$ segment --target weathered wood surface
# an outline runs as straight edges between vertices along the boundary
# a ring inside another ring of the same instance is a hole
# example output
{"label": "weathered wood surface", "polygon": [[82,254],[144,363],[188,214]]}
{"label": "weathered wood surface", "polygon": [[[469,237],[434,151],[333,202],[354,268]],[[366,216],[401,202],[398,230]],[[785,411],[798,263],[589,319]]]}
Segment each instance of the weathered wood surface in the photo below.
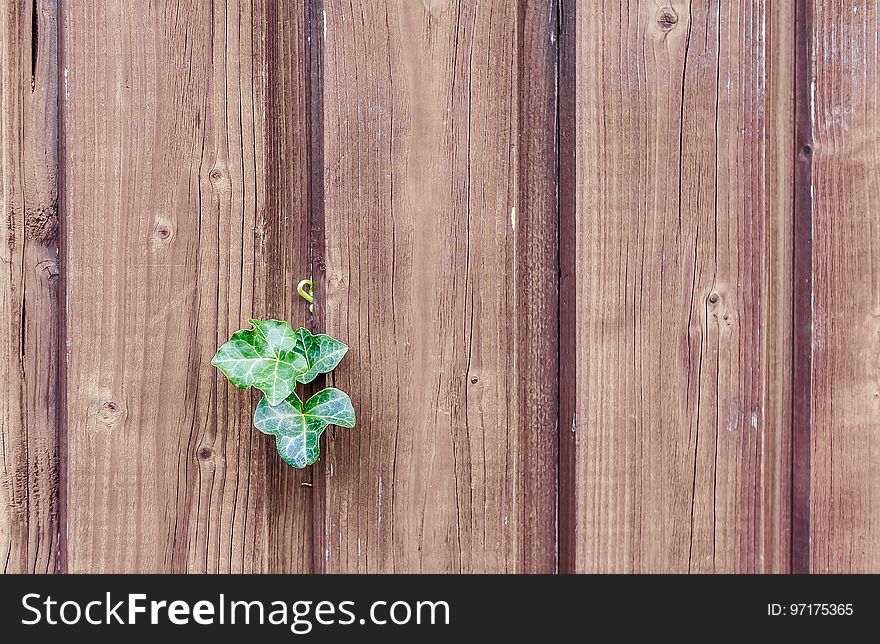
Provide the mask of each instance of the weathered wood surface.
{"label": "weathered wood surface", "polygon": [[[234,389],[209,364],[216,347],[251,316],[272,315],[296,319],[288,282],[306,270],[302,243],[305,171],[303,152],[292,142],[304,139],[304,77],[286,65],[302,56],[304,15],[301,4],[241,1],[224,3],[66,3],[62,4],[64,192],[68,315],[68,555],[70,571],[302,571],[310,568],[309,490],[299,484],[309,477],[283,468],[270,441],[252,429],[254,398]],[[271,125],[266,120],[267,103],[275,108]]]}
{"label": "weathered wood surface", "polygon": [[55,571],[60,564],[59,469],[56,414],[57,408],[59,281],[57,235],[58,228],[56,135],[57,47],[56,5],[52,0],[0,2],[0,207],[4,221],[0,229],[0,436],[0,571],[10,573],[42,573]]}
{"label": "weathered wood surface", "polygon": [[813,316],[813,366],[812,447],[810,501],[810,562],[813,572],[880,572],[880,356],[880,158],[880,9],[875,2],[817,1],[813,3],[811,113],[812,130]]}
{"label": "weathered wood surface", "polygon": [[769,15],[764,2],[724,2],[602,4],[602,19],[578,6],[576,64],[576,322],[577,398],[572,428],[575,437],[574,569],[581,571],[784,571],[788,565],[788,426],[785,408],[786,374],[790,284],[785,278],[790,257],[788,185],[774,159],[790,130],[783,111],[790,103],[782,88],[789,77],[785,39],[771,52],[769,38],[791,27],[782,8]]}
{"label": "weathered wood surface", "polygon": [[[0,557],[3,572],[90,571],[284,572],[397,571],[880,571],[880,441],[878,437],[878,115],[880,111],[880,11],[874,4],[847,0],[643,2],[384,0],[234,0],[213,3],[7,0],[0,2],[0,387]],[[330,430],[318,465],[298,473],[284,466],[250,419],[257,398],[233,388],[208,364],[217,346],[250,317],[276,317],[328,331],[352,346],[331,382],[351,392],[360,419],[355,430]],[[318,298],[315,316],[295,296],[296,282],[314,276]]]}
{"label": "weathered wood surface", "polygon": [[326,329],[353,347],[334,379],[351,394],[360,418],[356,430],[333,430],[323,464],[327,478],[323,562],[327,571],[550,571],[554,570],[556,422],[555,401],[555,210],[553,116],[546,74],[552,73],[555,26],[549,3],[471,2],[366,2],[355,4],[326,1],[324,136],[327,291]]}

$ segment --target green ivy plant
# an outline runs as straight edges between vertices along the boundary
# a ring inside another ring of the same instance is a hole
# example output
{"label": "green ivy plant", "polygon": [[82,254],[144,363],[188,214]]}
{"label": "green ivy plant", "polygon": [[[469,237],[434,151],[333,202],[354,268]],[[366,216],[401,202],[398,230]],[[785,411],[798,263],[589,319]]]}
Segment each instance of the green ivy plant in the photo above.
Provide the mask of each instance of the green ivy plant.
{"label": "green ivy plant", "polygon": [[302,327],[295,330],[286,321],[249,319],[253,329],[241,329],[219,348],[212,362],[234,386],[245,390],[255,387],[264,393],[255,411],[254,424],[259,431],[275,437],[277,449],[283,460],[295,468],[303,468],[316,462],[320,452],[320,436],[329,424],[352,429],[355,424],[355,413],[349,395],[333,387],[322,389],[303,402],[296,390],[297,383],[308,384],[320,374],[329,372],[336,368],[348,350],[347,346],[329,335],[314,334]]}

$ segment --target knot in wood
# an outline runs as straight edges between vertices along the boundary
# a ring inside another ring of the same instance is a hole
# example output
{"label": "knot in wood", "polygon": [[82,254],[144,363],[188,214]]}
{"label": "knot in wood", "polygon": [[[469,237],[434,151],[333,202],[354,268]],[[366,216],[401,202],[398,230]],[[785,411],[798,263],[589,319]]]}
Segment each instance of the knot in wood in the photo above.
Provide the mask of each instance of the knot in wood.
{"label": "knot in wood", "polygon": [[198,452],[199,459],[205,461],[210,460],[213,456],[213,449],[206,446],[201,448]]}
{"label": "knot in wood", "polygon": [[98,421],[109,427],[117,424],[124,415],[124,410],[120,408],[118,404],[112,401],[105,401],[99,408],[97,414]]}
{"label": "knot in wood", "polygon": [[37,268],[45,274],[46,280],[51,284],[58,282],[60,270],[58,261],[53,259],[45,259],[37,264]]}
{"label": "knot in wood", "polygon": [[668,6],[660,9],[657,18],[657,24],[661,31],[668,32],[672,30],[676,25],[678,21],[678,17],[677,14],[673,8]]}

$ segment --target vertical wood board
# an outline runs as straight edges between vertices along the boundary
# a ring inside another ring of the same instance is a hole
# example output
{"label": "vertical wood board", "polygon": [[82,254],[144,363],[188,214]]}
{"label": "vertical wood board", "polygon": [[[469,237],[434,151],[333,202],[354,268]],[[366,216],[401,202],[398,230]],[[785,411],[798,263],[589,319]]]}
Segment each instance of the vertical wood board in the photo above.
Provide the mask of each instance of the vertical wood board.
{"label": "vertical wood board", "polygon": [[[360,419],[354,430],[332,430],[324,463],[327,477],[323,561],[326,571],[455,572],[553,570],[555,559],[555,246],[555,206],[550,173],[543,170],[525,181],[520,172],[524,149],[536,161],[553,164],[552,117],[546,80],[534,75],[549,72],[556,26],[549,3],[366,2],[355,4],[326,1],[324,116],[327,330],[353,347],[333,379],[352,396]],[[521,108],[535,120],[521,121]]]}
{"label": "vertical wood board", "polygon": [[880,408],[880,179],[880,7],[871,2],[813,1],[811,102],[812,142],[812,353],[812,446],[810,500],[810,564],[813,572],[877,572],[880,567],[880,436],[877,431]]}
{"label": "vertical wood board", "polygon": [[[577,394],[575,423],[575,569],[579,571],[689,572],[786,570],[788,563],[788,424],[785,406],[775,396],[787,387],[785,345],[790,321],[788,196],[771,191],[787,189],[773,156],[791,126],[776,115],[789,101],[780,86],[790,72],[773,66],[790,64],[790,56],[774,60],[768,38],[780,33],[762,1],[727,2],[602,4],[603,21],[594,21],[592,12],[578,11],[576,27],[576,203]],[[777,7],[771,16],[786,18]]]}
{"label": "vertical wood board", "polygon": [[[304,11],[300,5],[243,0],[225,3],[64,3],[63,8],[63,125],[67,285],[68,393],[68,538],[70,572],[253,572],[309,570],[309,490],[278,459],[270,439],[252,429],[252,414],[258,396],[236,390],[209,364],[215,349],[251,317],[292,317],[293,280],[303,269],[300,189],[304,181],[304,154],[291,142],[303,134],[303,77],[296,72],[302,56]],[[267,124],[267,100],[274,110]]]}
{"label": "vertical wood board", "polygon": [[0,5],[0,208],[4,222],[0,228],[0,571],[7,573],[52,573],[62,565],[59,507],[59,472],[57,406],[59,285],[56,128],[57,80],[57,6],[53,0],[4,0]]}

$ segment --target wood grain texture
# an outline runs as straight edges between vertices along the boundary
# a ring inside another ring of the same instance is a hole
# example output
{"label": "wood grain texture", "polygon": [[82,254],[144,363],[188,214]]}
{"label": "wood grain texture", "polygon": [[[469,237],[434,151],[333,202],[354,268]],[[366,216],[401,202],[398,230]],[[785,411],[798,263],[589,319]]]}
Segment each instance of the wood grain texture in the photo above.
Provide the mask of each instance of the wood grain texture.
{"label": "wood grain texture", "polygon": [[64,192],[68,317],[68,523],[70,571],[264,572],[309,570],[309,489],[277,459],[271,440],[253,430],[251,416],[257,398],[233,388],[209,364],[215,349],[252,316],[275,315],[298,321],[292,308],[295,280],[302,269],[303,155],[294,141],[304,133],[303,77],[294,70],[301,56],[304,14],[301,5],[243,0],[218,3],[132,3],[107,1],[62,4]]}
{"label": "wood grain texture", "polygon": [[[299,280],[311,276],[315,270],[312,243],[315,213],[314,174],[320,171],[320,162],[311,158],[315,144],[321,145],[320,134],[312,132],[315,106],[308,99],[315,83],[308,61],[321,44],[313,40],[314,16],[309,13],[311,3],[300,0],[265,0],[264,51],[254,50],[253,70],[258,70],[259,60],[266,60],[268,77],[264,78],[267,106],[265,119],[268,136],[268,165],[265,189],[266,210],[258,224],[259,249],[257,253],[258,276],[255,292],[255,310],[266,317],[288,320],[295,328],[301,324],[316,329],[316,320],[295,290]],[[273,483],[266,501],[270,534],[270,570],[274,572],[307,572],[312,570],[312,513],[315,475],[313,471],[295,471],[282,462],[268,437],[259,436],[267,445],[270,453],[268,467]],[[261,24],[255,21],[253,39],[259,41]]]}
{"label": "wood grain texture", "polygon": [[795,195],[793,139],[795,134],[795,35],[792,25],[796,19],[794,3],[766,2],[765,27],[765,92],[764,112],[766,208],[764,255],[756,260],[763,264],[764,289],[761,309],[762,361],[754,367],[762,380],[764,429],[762,433],[760,493],[763,514],[755,547],[757,572],[779,573],[792,572],[793,531],[791,526],[794,512],[792,499],[793,459],[794,354],[793,303],[796,291],[794,280],[793,252],[795,218],[793,212]]}
{"label": "wood grain texture", "polygon": [[[0,460],[0,569],[4,572],[787,572],[877,572],[880,568],[880,365],[880,197],[880,7],[861,0],[693,0],[578,3],[574,0],[235,0],[213,3],[0,0]],[[215,348],[251,317],[276,317],[336,335],[352,349],[329,382],[351,393],[359,419],[355,430],[330,429],[319,464],[303,472],[289,469],[251,422],[257,396],[234,389],[209,363]],[[314,277],[318,301],[314,316],[294,293],[299,278]]]}
{"label": "wood grain texture", "polygon": [[[518,197],[513,222],[515,226],[515,305],[512,313],[516,335],[515,354],[515,377],[518,404],[516,441],[520,458],[521,496],[523,528],[519,571],[541,573],[558,570],[559,385],[559,253],[557,114],[558,7],[555,1],[531,0],[519,3],[518,123],[517,164]],[[507,325],[511,322],[502,318],[501,325]]]}
{"label": "wood grain texture", "polygon": [[58,357],[58,244],[56,116],[57,92],[57,18],[55,1],[4,0],[0,5],[0,207],[4,221],[0,229],[0,425],[0,571],[8,573],[52,573],[60,565],[59,472],[56,412]]}
{"label": "wood grain texture", "polygon": [[767,38],[782,31],[767,27],[781,10],[768,16],[764,2],[751,1],[725,3],[697,2],[606,4],[577,14],[576,280],[577,308],[576,506],[574,567],[580,571],[784,571],[788,565],[788,426],[784,402],[774,398],[786,383],[786,347],[791,297],[784,264],[790,261],[790,197],[769,189],[786,190],[786,181],[772,160],[791,125],[774,114],[787,75],[772,66],[791,64],[790,56],[779,62],[771,54]]}
{"label": "wood grain texture", "polygon": [[810,571],[810,499],[813,321],[812,316],[813,294],[812,263],[812,157],[811,92],[812,82],[811,41],[812,7],[810,1],[795,2],[793,35],[795,43],[793,99],[794,133],[793,148],[790,155],[793,160],[792,277],[792,435],[791,572],[801,575]]}
{"label": "wood grain texture", "polygon": [[576,570],[577,542],[577,461],[576,428],[578,365],[576,348],[577,336],[577,290],[576,286],[577,258],[576,212],[577,208],[577,85],[577,0],[559,0],[558,7],[559,38],[557,96],[558,121],[557,125],[558,147],[558,288],[559,292],[558,325],[558,375],[559,453],[558,480],[558,572],[571,573]]}
{"label": "wood grain texture", "polygon": [[546,236],[555,227],[553,187],[542,184],[553,173],[542,170],[525,180],[521,156],[552,165],[553,141],[547,132],[520,132],[520,127],[546,128],[550,109],[547,74],[556,36],[550,4],[499,2],[326,1],[324,105],[327,330],[353,347],[335,376],[336,385],[351,393],[359,419],[355,430],[331,430],[323,462],[327,477],[323,529],[323,566],[326,571],[552,571],[555,558],[555,355],[543,355],[555,346],[555,240]]}
{"label": "wood grain texture", "polygon": [[810,561],[813,572],[880,572],[880,436],[877,429],[880,416],[880,200],[880,32],[880,8],[874,2],[816,1],[813,5],[811,106],[812,110],[813,316],[813,367]]}

